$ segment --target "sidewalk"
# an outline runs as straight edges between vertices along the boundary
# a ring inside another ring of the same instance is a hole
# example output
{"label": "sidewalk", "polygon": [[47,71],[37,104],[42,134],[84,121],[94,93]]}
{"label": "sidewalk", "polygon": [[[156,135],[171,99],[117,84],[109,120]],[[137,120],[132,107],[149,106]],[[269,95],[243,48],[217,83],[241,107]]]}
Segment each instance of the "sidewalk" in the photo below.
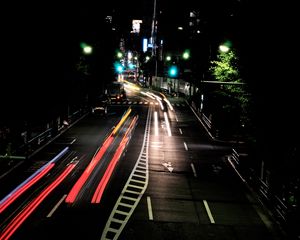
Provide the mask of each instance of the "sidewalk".
{"label": "sidewalk", "polygon": [[35,155],[56,139],[88,114],[84,109],[83,111],[74,113],[70,115],[69,122],[65,123],[62,121],[61,125],[48,127],[43,125],[40,131],[32,134],[31,138],[26,141],[27,142],[22,144],[17,146],[11,150],[11,154],[6,154],[0,155],[0,180],[20,165],[29,160]]}

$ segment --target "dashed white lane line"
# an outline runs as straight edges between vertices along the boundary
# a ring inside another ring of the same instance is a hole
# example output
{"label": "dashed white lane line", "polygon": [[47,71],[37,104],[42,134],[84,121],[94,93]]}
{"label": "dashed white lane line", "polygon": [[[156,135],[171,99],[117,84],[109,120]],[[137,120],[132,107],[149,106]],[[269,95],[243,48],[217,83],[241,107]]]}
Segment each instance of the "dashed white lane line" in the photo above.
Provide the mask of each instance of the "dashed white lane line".
{"label": "dashed white lane line", "polygon": [[188,147],[186,143],[184,141],[184,146],[186,151],[188,151]]}
{"label": "dashed white lane line", "polygon": [[149,220],[153,220],[153,215],[152,208],[151,199],[148,195],[147,198],[147,202],[148,210]]}
{"label": "dashed white lane line", "polygon": [[195,178],[196,176],[197,178],[197,174],[193,163],[191,163],[191,167]]}
{"label": "dashed white lane line", "polygon": [[60,205],[64,200],[66,198],[67,194],[63,195],[62,197],[53,208],[49,213],[47,216],[47,218],[50,218]]}
{"label": "dashed white lane line", "polygon": [[215,222],[214,218],[213,217],[208,204],[206,200],[203,200],[204,205],[209,218],[211,223],[214,224]]}

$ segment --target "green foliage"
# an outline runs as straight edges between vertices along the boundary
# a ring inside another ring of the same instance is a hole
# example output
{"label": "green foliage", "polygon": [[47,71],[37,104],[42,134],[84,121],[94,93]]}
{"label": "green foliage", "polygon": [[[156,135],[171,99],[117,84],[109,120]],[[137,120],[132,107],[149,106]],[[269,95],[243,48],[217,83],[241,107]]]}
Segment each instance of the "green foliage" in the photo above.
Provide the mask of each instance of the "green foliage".
{"label": "green foliage", "polygon": [[250,103],[250,94],[247,92],[246,85],[239,85],[233,83],[243,83],[240,75],[240,71],[239,60],[236,54],[232,49],[228,53],[220,52],[215,61],[211,61],[211,66],[209,69],[211,73],[215,80],[222,82],[231,82],[234,84],[229,84],[219,85],[222,86],[218,89],[219,95],[221,90],[223,95],[227,96],[227,99],[232,99],[226,103],[223,103],[223,109],[225,109],[229,112],[236,112],[235,109],[239,108],[239,121],[241,126],[249,126],[250,122],[250,115],[249,111]]}
{"label": "green foliage", "polygon": [[210,71],[215,78],[217,80],[225,82],[231,81],[234,82],[239,82],[240,78],[240,75],[238,67],[238,59],[235,53],[232,50],[226,53],[222,52],[217,56],[217,60],[215,61],[211,61],[212,66],[210,67]]}

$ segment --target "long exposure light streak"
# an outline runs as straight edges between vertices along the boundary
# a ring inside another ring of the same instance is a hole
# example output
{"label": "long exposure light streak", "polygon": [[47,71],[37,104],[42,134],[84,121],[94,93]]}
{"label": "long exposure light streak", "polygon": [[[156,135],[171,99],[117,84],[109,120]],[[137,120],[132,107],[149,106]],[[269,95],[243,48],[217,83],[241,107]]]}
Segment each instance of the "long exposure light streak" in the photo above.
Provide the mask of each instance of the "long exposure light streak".
{"label": "long exposure light streak", "polygon": [[99,150],[97,154],[95,155],[91,161],[88,166],[80,177],[72,188],[65,200],[66,203],[74,203],[79,193],[86,182],[90,176],[94,169],[100,161],[110,145],[111,145],[115,138],[114,137],[116,133],[123,124],[128,117],[132,110],[130,107],[124,114],[119,122],[112,132],[106,139],[102,146]]}
{"label": "long exposure light streak", "polygon": [[20,188],[19,185],[16,189],[9,194],[1,201],[0,206],[0,213],[1,213],[11,204],[28,189],[35,183],[44,176],[52,169],[55,164],[54,163],[50,163],[52,164],[46,166],[46,168],[43,168],[42,171],[38,171],[38,174],[35,174],[33,178],[30,177],[30,180],[26,180],[24,185],[22,183]]}
{"label": "long exposure light streak", "polygon": [[170,125],[167,114],[168,113],[164,112],[164,117],[165,121],[168,134],[168,136],[172,136],[171,129],[170,130]]}
{"label": "long exposure light streak", "polygon": [[71,164],[67,166],[65,170],[46,188],[33,200],[9,223],[1,234],[0,239],[1,240],[8,240],[20,226],[30,215],[41,203],[59,184],[63,181],[74,168],[76,166],[76,162],[75,164]]}
{"label": "long exposure light streak", "polygon": [[53,167],[56,161],[57,161],[68,151],[69,147],[66,147],[56,156],[51,160],[44,165],[35,172],[24,181],[20,184],[12,191],[0,201],[0,213],[1,213],[13,202],[20,196],[35,183],[49,172]]}
{"label": "long exposure light streak", "polygon": [[113,142],[114,138],[112,135],[109,135],[109,136],[105,141],[100,149],[89,164],[88,166],[80,177],[72,188],[65,200],[66,203],[73,203],[77,197],[82,187],[87,180],[93,170],[97,164],[99,162],[109,146]]}
{"label": "long exposure light streak", "polygon": [[128,128],[115,153],[106,170],[98,185],[94,194],[92,198],[92,203],[99,203],[101,200],[103,193],[112,174],[118,161],[120,158],[124,150],[129,139],[129,135],[133,128],[137,120],[137,116],[135,116],[131,122]]}

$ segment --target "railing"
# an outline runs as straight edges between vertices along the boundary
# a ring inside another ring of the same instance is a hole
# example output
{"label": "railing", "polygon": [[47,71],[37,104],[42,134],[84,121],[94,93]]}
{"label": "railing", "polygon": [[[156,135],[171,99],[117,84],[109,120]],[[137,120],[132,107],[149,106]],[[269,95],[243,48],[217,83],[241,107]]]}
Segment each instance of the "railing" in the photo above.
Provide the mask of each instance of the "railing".
{"label": "railing", "polygon": [[266,206],[277,222],[279,222],[283,229],[287,229],[288,225],[289,217],[290,212],[294,210],[289,208],[289,206],[271,189],[269,185],[260,178],[258,174],[256,174],[253,168],[241,158],[244,155],[237,152],[239,151],[233,148],[231,153],[229,157],[235,168],[238,172],[246,181],[248,185],[257,195],[260,201]]}
{"label": "railing", "polygon": [[88,111],[85,109],[79,109],[68,116],[68,119],[66,119],[62,121],[61,122],[59,117],[56,121],[53,121],[48,123],[38,131],[35,132],[34,136],[27,136],[31,139],[29,139],[15,149],[15,154],[23,158],[21,159],[28,158],[35,152],[50,142],[56,137],[61,134],[64,130],[68,129],[71,125],[80,119],[87,114]]}

